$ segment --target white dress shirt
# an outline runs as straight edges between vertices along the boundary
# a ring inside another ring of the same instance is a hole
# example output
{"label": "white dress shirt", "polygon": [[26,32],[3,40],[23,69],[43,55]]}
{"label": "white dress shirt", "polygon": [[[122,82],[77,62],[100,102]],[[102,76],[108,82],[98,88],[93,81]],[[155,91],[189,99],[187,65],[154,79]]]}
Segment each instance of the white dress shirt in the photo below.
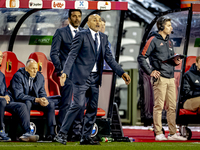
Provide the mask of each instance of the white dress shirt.
{"label": "white dress shirt", "polygon": [[74,30],[78,30],[77,31],[78,33],[79,29],[78,28],[76,29],[69,23],[69,27],[71,31],[73,39],[75,37],[75,33]]}

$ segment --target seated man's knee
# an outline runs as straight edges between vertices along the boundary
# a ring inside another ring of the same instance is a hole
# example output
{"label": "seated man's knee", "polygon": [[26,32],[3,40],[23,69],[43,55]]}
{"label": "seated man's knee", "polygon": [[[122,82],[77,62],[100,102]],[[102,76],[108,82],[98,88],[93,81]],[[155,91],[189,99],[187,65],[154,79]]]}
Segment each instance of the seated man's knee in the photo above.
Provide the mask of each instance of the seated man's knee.
{"label": "seated man's knee", "polygon": [[0,98],[0,107],[5,107],[7,103],[5,99],[4,98]]}
{"label": "seated man's knee", "polygon": [[48,109],[55,109],[55,103],[51,101],[50,100],[48,106],[47,104]]}
{"label": "seated man's knee", "polygon": [[20,110],[24,110],[28,108],[27,107],[26,104],[22,103],[18,103]]}
{"label": "seated man's knee", "polygon": [[24,103],[27,108],[29,112],[30,111],[32,106],[32,102],[27,100],[27,101],[24,102]]}

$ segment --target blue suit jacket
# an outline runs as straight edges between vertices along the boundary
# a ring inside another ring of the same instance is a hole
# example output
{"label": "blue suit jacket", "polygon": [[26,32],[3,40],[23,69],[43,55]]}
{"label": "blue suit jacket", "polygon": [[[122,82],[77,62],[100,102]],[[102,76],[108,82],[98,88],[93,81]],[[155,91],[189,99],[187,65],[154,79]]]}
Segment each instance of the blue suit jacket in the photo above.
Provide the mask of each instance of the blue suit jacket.
{"label": "blue suit jacket", "polygon": [[[63,72],[67,74],[70,78],[74,84],[82,85],[85,84],[93,68],[96,61],[95,52],[94,40],[93,39],[91,33],[89,29],[85,30],[83,30],[77,33],[72,42],[71,50],[67,59],[64,66]],[[114,59],[108,46],[108,36],[100,32],[99,34],[100,36],[100,45],[99,50],[100,52],[97,63],[98,72],[100,76],[100,80],[99,83],[101,86],[101,80],[103,69],[103,62],[104,58],[106,61],[113,70],[114,71],[121,77],[124,72],[123,70]],[[72,75],[69,74],[71,73]]]}
{"label": "blue suit jacket", "polygon": [[10,84],[9,89],[12,93],[13,98],[17,101],[22,101],[29,100],[33,102],[34,102],[35,98],[47,97],[46,92],[44,88],[44,79],[43,75],[39,72],[37,72],[36,76],[33,81],[33,89],[35,96],[33,96],[29,95],[29,73],[25,71],[25,68],[20,68],[14,75],[12,79]]}
{"label": "blue suit jacket", "polygon": [[[72,38],[72,34],[69,25],[63,28],[57,29],[53,37],[53,41],[52,42],[50,56],[53,63],[55,67],[55,71],[59,73],[63,70],[63,67],[69,53],[73,37]],[[84,30],[81,28],[79,28],[79,31]]]}

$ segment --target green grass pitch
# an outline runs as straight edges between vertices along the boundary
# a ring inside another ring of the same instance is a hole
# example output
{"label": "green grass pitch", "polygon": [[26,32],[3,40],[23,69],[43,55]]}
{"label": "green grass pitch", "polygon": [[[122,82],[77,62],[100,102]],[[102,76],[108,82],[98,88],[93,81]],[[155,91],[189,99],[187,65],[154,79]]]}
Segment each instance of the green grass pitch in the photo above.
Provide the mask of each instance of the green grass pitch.
{"label": "green grass pitch", "polygon": [[131,142],[133,143],[127,142],[122,142],[102,143],[101,141],[101,145],[92,146],[90,145],[79,145],[79,142],[68,142],[67,145],[63,145],[59,143],[54,142],[50,143],[44,143],[16,142],[0,142],[0,150],[77,150],[75,149],[80,150],[198,150],[200,147],[200,143],[195,142],[191,143],[187,142],[183,143],[179,142],[154,142],[150,143],[150,142],[145,143],[141,142]]}

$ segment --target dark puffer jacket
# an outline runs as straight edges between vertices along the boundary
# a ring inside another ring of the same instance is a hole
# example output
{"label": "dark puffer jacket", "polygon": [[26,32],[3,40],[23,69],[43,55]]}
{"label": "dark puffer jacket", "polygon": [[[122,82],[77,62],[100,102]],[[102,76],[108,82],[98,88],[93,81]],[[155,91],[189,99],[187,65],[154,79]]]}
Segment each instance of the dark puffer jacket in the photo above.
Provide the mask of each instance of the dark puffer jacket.
{"label": "dark puffer jacket", "polygon": [[187,99],[196,97],[200,96],[200,71],[197,70],[197,67],[195,63],[191,66],[190,70],[185,73],[183,77],[183,86],[181,94],[182,96],[182,102],[184,103]]}
{"label": "dark puffer jacket", "polygon": [[[161,71],[160,72],[162,77],[169,78],[173,78],[174,76],[174,65],[169,63],[162,63],[162,61],[164,61],[170,58],[175,54],[172,41],[169,38],[169,36],[166,36],[165,40],[158,32],[151,32],[149,36],[145,46],[144,47],[140,52],[138,58],[137,57],[140,66],[149,76],[153,70]],[[149,58],[150,64],[152,66],[150,69],[150,67],[146,60],[148,58]]]}
{"label": "dark puffer jacket", "polygon": [[29,95],[29,73],[25,71],[25,68],[20,68],[14,75],[12,79],[10,84],[9,89],[12,93],[13,98],[17,101],[24,101],[28,100],[34,102],[35,98],[47,97],[46,92],[44,88],[44,79],[43,75],[39,72],[37,72],[36,76],[33,81],[33,89],[35,96],[33,96]]}

